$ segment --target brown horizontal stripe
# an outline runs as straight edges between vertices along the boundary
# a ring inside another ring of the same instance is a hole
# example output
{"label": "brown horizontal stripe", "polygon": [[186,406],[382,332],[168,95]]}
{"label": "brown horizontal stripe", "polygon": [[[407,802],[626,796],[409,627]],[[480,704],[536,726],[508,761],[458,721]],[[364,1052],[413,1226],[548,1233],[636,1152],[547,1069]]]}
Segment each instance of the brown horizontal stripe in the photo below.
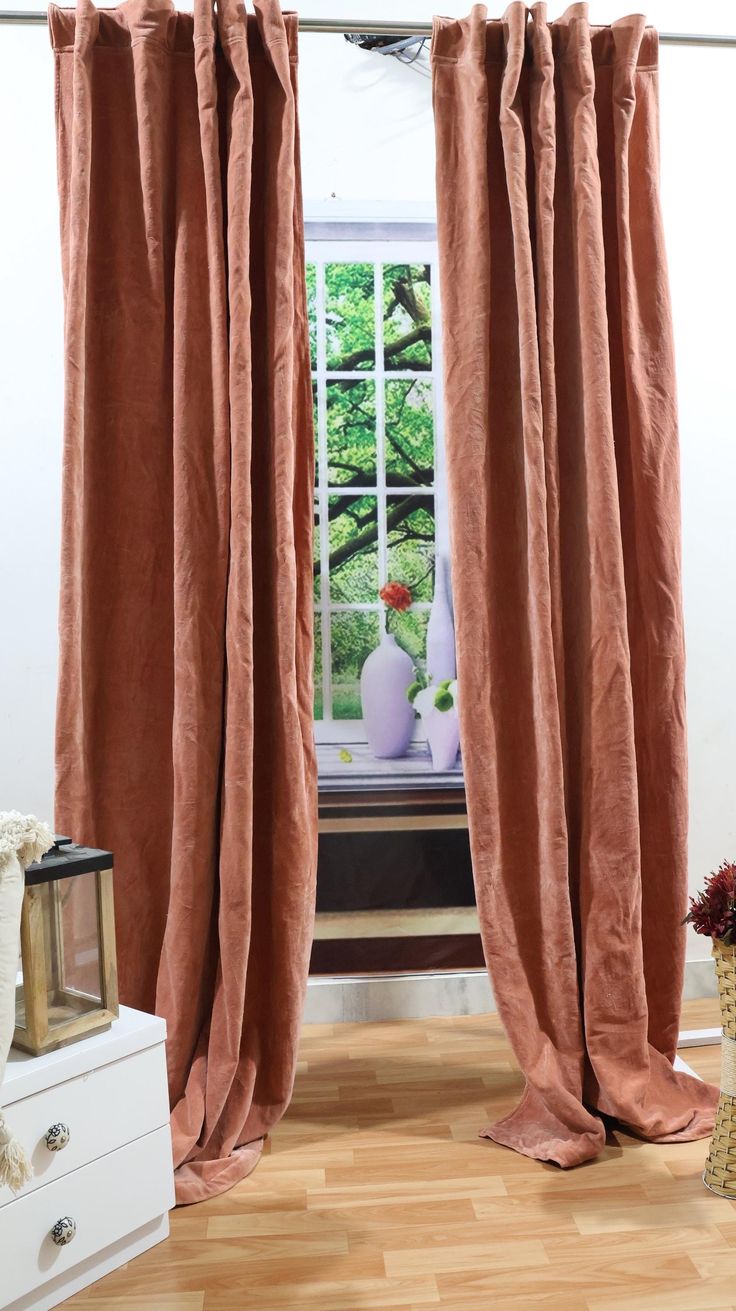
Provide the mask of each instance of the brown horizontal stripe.
{"label": "brown horizontal stripe", "polygon": [[483,967],[484,960],[480,936],[475,934],[411,937],[327,939],[313,942],[309,974],[320,975],[420,972],[428,970],[450,970]]}
{"label": "brown horizontal stripe", "polygon": [[319,791],[319,815],[328,815],[336,811],[347,811],[352,814],[373,813],[377,810],[387,813],[435,813],[439,810],[457,813],[463,812],[466,806],[464,789],[438,790],[403,790],[399,788],[374,792],[365,790],[345,792]]}

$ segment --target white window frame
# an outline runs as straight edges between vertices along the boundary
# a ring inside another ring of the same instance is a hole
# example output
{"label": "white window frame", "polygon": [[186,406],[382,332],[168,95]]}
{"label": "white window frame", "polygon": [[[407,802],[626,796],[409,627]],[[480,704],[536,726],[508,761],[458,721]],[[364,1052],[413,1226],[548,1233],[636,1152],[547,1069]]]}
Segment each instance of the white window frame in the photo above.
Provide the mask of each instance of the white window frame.
{"label": "white window frame", "polygon": [[[387,581],[387,537],[385,519],[386,497],[395,494],[395,489],[386,487],[384,458],[385,440],[384,380],[415,379],[431,383],[435,448],[434,471],[435,568],[449,569],[449,535],[443,423],[441,320],[437,242],[433,223],[308,221],[305,229],[307,263],[316,265],[316,297],[317,359],[311,375],[318,389],[317,477],[314,500],[319,509],[320,561],[320,599],[314,602],[315,624],[321,624],[323,717],[314,723],[316,743],[355,743],[367,741],[363,720],[332,719],[331,621],[333,613],[365,611],[379,615],[379,635],[385,631],[385,608],[377,596],[375,603],[338,603],[329,601],[329,498],[344,489],[327,484],[326,383],[353,378],[375,380],[377,464],[375,486],[351,487],[351,494],[377,497],[378,507],[378,555],[379,587]],[[374,269],[375,337],[376,353],[374,369],[351,372],[327,371],[326,363],[325,292],[324,265],[340,263],[373,263]],[[384,370],[383,339],[383,294],[382,265],[387,264],[430,264],[430,281],[432,342],[432,370]],[[430,611],[431,601],[413,603],[414,611]],[[401,489],[409,495],[426,496],[429,489]],[[416,737],[423,737],[418,723]]]}

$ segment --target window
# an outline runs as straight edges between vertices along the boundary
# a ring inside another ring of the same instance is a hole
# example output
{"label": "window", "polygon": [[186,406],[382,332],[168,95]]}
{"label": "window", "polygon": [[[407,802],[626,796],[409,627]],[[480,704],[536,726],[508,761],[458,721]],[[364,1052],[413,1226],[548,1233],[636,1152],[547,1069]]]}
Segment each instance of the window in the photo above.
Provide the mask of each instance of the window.
{"label": "window", "polygon": [[447,553],[447,528],[442,464],[438,281],[435,240],[364,235],[357,239],[316,239],[307,241],[307,269],[316,441],[315,563],[314,568],[315,640],[315,725],[318,744],[365,742],[360,703],[360,671],[386,627],[386,610],[378,595],[386,581],[400,581],[410,588],[414,603],[404,614],[391,614],[391,630],[416,662],[423,661],[436,558]]}

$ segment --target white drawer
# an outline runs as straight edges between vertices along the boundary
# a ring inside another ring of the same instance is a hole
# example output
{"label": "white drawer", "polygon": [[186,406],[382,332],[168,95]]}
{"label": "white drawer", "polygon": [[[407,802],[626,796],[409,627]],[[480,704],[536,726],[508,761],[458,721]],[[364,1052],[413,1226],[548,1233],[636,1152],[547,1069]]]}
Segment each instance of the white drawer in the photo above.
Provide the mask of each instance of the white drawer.
{"label": "white drawer", "polygon": [[[2,1274],[2,1306],[6,1306],[34,1290],[40,1290],[47,1281],[57,1278],[170,1209],[174,1201],[170,1129],[166,1126],[4,1207],[0,1214],[0,1270]],[[76,1235],[67,1246],[56,1246],[50,1235],[56,1221],[71,1216],[76,1224]]]}
{"label": "white drawer", "polygon": [[[14,1134],[22,1144],[32,1161],[34,1176],[19,1196],[23,1196],[118,1148],[168,1124],[169,1114],[165,1054],[165,1045],[160,1043],[11,1104],[6,1108],[7,1118]],[[70,1140],[62,1150],[50,1151],[45,1142],[46,1131],[58,1121],[68,1125]],[[9,1189],[0,1187],[0,1210],[15,1199]]]}

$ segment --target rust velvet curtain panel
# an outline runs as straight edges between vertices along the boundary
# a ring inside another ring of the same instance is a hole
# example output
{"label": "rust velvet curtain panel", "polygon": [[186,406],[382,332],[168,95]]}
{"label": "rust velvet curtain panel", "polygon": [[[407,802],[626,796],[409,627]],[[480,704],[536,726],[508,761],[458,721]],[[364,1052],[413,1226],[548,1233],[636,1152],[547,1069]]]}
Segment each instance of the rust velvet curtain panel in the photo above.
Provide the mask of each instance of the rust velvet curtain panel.
{"label": "rust velvet curtain panel", "polygon": [[311,937],[316,859],[316,779],[312,741],[312,513],[313,445],[296,102],[296,16],[282,15],[277,0],[256,0],[254,16],[233,0],[195,0],[194,14],[177,13],[165,0],[131,0],[106,13],[81,0],[76,11],[49,9],[56,73],[66,364],[60,676],[57,735],[57,826],[78,840],[114,849],[122,1000],[166,1017],[177,1199],[190,1203],[229,1187],[249,1172],[290,1097]]}
{"label": "rust velvet curtain panel", "polygon": [[484,946],[499,1009],[527,1081],[521,1103],[486,1135],[528,1155],[572,1166],[603,1150],[606,1115],[653,1142],[705,1137],[712,1127],[716,1090],[673,1070],[683,976],[687,809],[683,627],[680,590],[678,450],[672,336],[658,192],[657,37],[638,15],[595,30],[582,3],[548,25],[545,5],[511,4],[502,20],[489,22],[481,5],[465,21],[435,20],[433,68],[445,370],[446,431],[463,753],[474,869]]}

